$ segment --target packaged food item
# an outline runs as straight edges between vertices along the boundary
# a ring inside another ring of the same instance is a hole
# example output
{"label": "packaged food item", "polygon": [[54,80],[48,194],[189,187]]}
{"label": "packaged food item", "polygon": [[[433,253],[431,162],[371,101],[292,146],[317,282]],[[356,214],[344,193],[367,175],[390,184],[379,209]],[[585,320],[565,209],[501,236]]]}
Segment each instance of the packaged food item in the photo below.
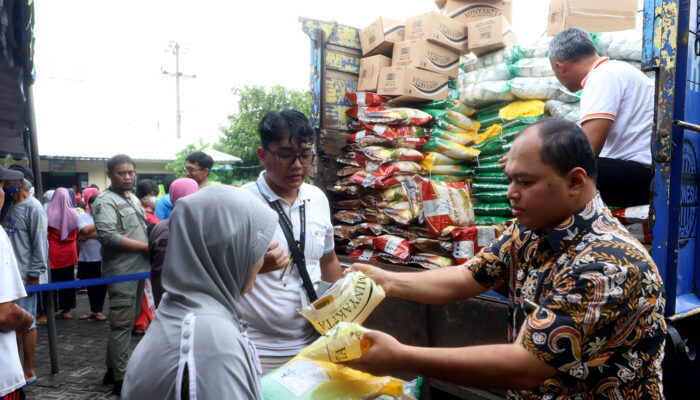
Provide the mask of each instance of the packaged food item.
{"label": "packaged food item", "polygon": [[353,226],[351,225],[341,224],[343,225],[336,225],[333,227],[334,231],[334,236],[335,236],[337,240],[344,240],[346,241],[353,237]]}
{"label": "packaged food item", "polygon": [[425,109],[436,109],[451,110],[462,114],[468,117],[472,115],[476,112],[476,109],[465,105],[457,99],[447,99],[443,100],[436,100],[429,103],[422,108]]}
{"label": "packaged food item", "polygon": [[352,322],[360,324],[369,316],[374,309],[385,297],[384,290],[370,278],[360,271],[351,271],[331,286],[322,296],[307,306],[299,309],[298,312],[312,324],[319,333],[324,334],[340,322]]}
{"label": "packaged food item", "polygon": [[430,136],[430,130],[420,126],[406,125],[395,125],[377,124],[359,121],[356,124],[352,124],[351,129],[358,130],[366,130],[367,134],[371,134],[384,137],[391,140],[403,137],[419,137]]}
{"label": "packaged food item", "polygon": [[462,227],[454,229],[451,233],[454,241],[453,258],[460,264],[464,263],[481,251],[481,249],[490,245],[500,234],[498,228],[494,226],[472,226],[468,227]]}
{"label": "packaged food item", "polygon": [[470,176],[474,174],[474,169],[470,167],[463,165],[436,165],[428,170],[431,174],[446,175],[458,176],[463,177]]}
{"label": "packaged food item", "polygon": [[397,185],[387,188],[381,191],[381,198],[386,201],[407,200],[407,195],[405,191],[404,186],[398,183]]}
{"label": "packaged food item", "polygon": [[417,183],[412,179],[407,179],[402,182],[402,186],[406,194],[407,200],[414,219],[418,219],[418,222],[422,223],[422,204],[420,196],[420,190]]}
{"label": "packaged food item", "polygon": [[413,250],[409,242],[403,238],[391,235],[383,235],[373,239],[372,246],[376,249],[388,253],[405,261]]}
{"label": "packaged food item", "polygon": [[354,107],[348,110],[347,114],[356,118],[363,122],[392,125],[424,125],[432,122],[433,118],[428,114],[420,110],[412,108],[392,108],[388,109],[380,106],[378,107],[360,107],[356,109]]}
{"label": "packaged food item", "polygon": [[458,88],[476,84],[480,82],[489,81],[508,81],[512,76],[508,66],[505,62],[498,64],[483,68],[478,69],[462,74],[458,78]]}
{"label": "packaged food item", "polygon": [[548,58],[549,54],[549,45],[552,39],[552,36],[543,36],[533,41],[528,43],[524,43],[514,47],[513,49],[516,56],[511,57],[511,59],[520,58]]}
{"label": "packaged food item", "polygon": [[430,174],[430,179],[440,182],[465,182],[467,178],[463,176],[448,175],[444,175],[436,174],[437,175]]}
{"label": "packaged food item", "polygon": [[649,217],[650,205],[643,205],[641,206],[636,206],[619,209],[612,211],[612,215],[616,217],[623,225],[629,225],[637,223],[645,223],[649,221]]}
{"label": "packaged food item", "polygon": [[362,214],[356,210],[345,210],[334,213],[332,217],[337,220],[343,222],[347,224],[355,224],[361,222],[363,218]]}
{"label": "packaged food item", "polygon": [[380,261],[376,257],[378,253],[377,251],[370,249],[356,249],[349,252],[348,256],[354,259],[361,261],[373,261],[375,262]]}
{"label": "packaged food item", "polygon": [[474,145],[472,147],[474,150],[479,151],[479,156],[486,156],[502,152],[502,146],[507,143],[500,137],[496,136]]}
{"label": "packaged food item", "polygon": [[497,162],[493,162],[491,163],[481,163],[474,168],[474,173],[476,174],[493,173],[497,173],[502,171],[499,167],[499,163]]}
{"label": "packaged food item", "polygon": [[476,216],[474,225],[480,225],[478,226],[487,225],[498,225],[505,224],[512,219],[508,217],[494,216],[486,216]]}
{"label": "packaged food item", "polygon": [[375,93],[367,92],[359,92],[355,93],[351,92],[347,92],[347,97],[351,103],[360,106],[379,106],[387,102],[387,99]]}
{"label": "packaged food item", "polygon": [[545,102],[538,100],[519,100],[511,103],[499,110],[499,117],[505,120],[515,120],[520,117],[532,117],[543,116],[545,111]]}
{"label": "packaged food item", "polygon": [[578,102],[580,99],[580,92],[574,93],[570,92],[558,81],[556,77],[518,77],[509,81],[510,91],[516,97],[522,99],[547,100],[554,99],[570,102]]}
{"label": "packaged food item", "polygon": [[347,322],[341,321],[312,343],[300,351],[299,355],[310,360],[321,361],[335,363],[344,362],[360,358],[369,348],[372,344],[366,339],[362,338],[363,334],[369,331],[369,330],[354,322]]}
{"label": "packaged food item", "polygon": [[347,166],[347,167],[340,168],[337,172],[337,176],[342,177],[350,176],[351,175],[362,170],[362,168],[358,167],[351,166]]}
{"label": "packaged food item", "polygon": [[651,232],[649,228],[649,222],[645,222],[643,223],[637,223],[626,225],[625,224],[625,228],[629,231],[631,235],[641,243],[645,244],[652,243],[652,239]]}
{"label": "packaged food item", "polygon": [[454,159],[465,160],[471,160],[476,158],[481,153],[478,150],[460,145],[456,143],[435,137],[431,137],[431,138],[422,149],[425,152],[435,152],[440,153]]}
{"label": "packaged food item", "polygon": [[388,253],[384,252],[380,252],[377,256],[377,257],[380,261],[380,262],[392,264],[397,265],[408,265],[408,259],[405,260]]}
{"label": "packaged food item", "polygon": [[362,235],[354,237],[350,240],[348,244],[352,247],[355,248],[365,248],[370,247],[374,238],[374,236],[368,235]]}
{"label": "packaged food item", "polygon": [[[409,161],[420,162],[424,158],[421,152],[413,149],[399,148],[392,149],[374,146],[360,148],[359,150],[361,154],[356,155],[356,160],[361,167],[368,168],[368,163],[373,163],[377,166],[391,162],[398,161]],[[373,168],[370,165],[369,169],[377,169]]]}
{"label": "packaged food item", "polygon": [[359,131],[346,137],[346,141],[349,143],[357,143],[361,147],[377,146],[384,147],[392,147],[392,140],[384,137],[371,134],[369,134],[364,129],[363,131]]}
{"label": "packaged food item", "polygon": [[361,234],[366,235],[376,235],[374,236],[380,235],[383,231],[383,226],[380,224],[365,222],[353,226],[353,232],[352,230],[353,235]]}
{"label": "packaged food item", "polygon": [[476,183],[485,183],[506,184],[510,184],[506,176],[502,171],[497,173],[487,173],[475,174],[474,179]]}
{"label": "packaged food item", "polygon": [[433,166],[440,165],[455,165],[464,161],[451,158],[440,153],[434,152],[428,152],[424,154],[424,158],[421,164],[424,170],[430,170]]}
{"label": "packaged food item", "polygon": [[468,192],[463,183],[446,183],[438,182],[427,179],[422,179],[421,184],[421,194],[423,214],[429,231],[434,234],[439,234],[448,227],[453,226],[468,226],[472,224],[474,220],[474,213]]}
{"label": "packaged food item", "polygon": [[361,187],[357,185],[350,185],[346,186],[338,185],[327,185],[327,190],[334,193],[343,195],[354,196],[359,195]]}
{"label": "packaged food item", "polygon": [[524,58],[519,60],[512,64],[508,64],[508,69],[513,77],[541,77],[554,76],[550,61],[548,57],[539,57],[537,58]]}
{"label": "packaged food item", "polygon": [[394,222],[401,225],[410,225],[413,221],[414,215],[410,208],[408,204],[405,204],[406,208],[384,207],[378,207],[378,210],[388,217]]}
{"label": "packaged food item", "polygon": [[510,59],[512,51],[509,47],[501,50],[496,51],[477,57],[472,54],[465,55],[465,61],[460,64],[460,68],[465,72],[469,72],[480,69],[504,63]]}
{"label": "packaged food item", "polygon": [[490,163],[499,161],[506,153],[500,152],[501,153],[496,153],[491,155],[480,157],[482,156],[478,157],[479,164],[480,163]]}
{"label": "packaged food item", "polygon": [[577,123],[580,119],[580,103],[571,103],[558,100],[547,100],[546,103],[546,109],[549,114],[554,117],[562,118],[572,122]]}
{"label": "packaged food item", "polygon": [[372,399],[385,395],[394,398],[402,396],[404,381],[399,379],[386,376],[378,377],[352,369],[339,364],[321,361],[313,361],[298,355],[286,364],[261,378],[263,396],[265,400],[303,400]]}
{"label": "packaged food item", "polygon": [[451,133],[465,133],[470,132],[464,129],[452,124],[448,122],[444,119],[436,119],[431,127],[431,132],[433,128],[438,128],[444,130]]}
{"label": "packaged food item", "polygon": [[384,225],[389,224],[393,221],[385,214],[376,209],[365,208],[361,211],[364,221],[372,223]]}
{"label": "packaged food item", "polygon": [[420,173],[422,169],[421,165],[415,162],[403,161],[400,161],[381,165],[376,168],[371,172],[377,177],[383,176],[387,176],[399,174],[411,174]]}
{"label": "packaged food item", "polygon": [[496,184],[490,183],[474,182],[471,186],[473,193],[488,192],[493,192],[506,191],[510,188],[508,184]]}
{"label": "packaged food item", "polygon": [[345,200],[341,200],[334,203],[336,207],[342,209],[346,210],[350,209],[355,209],[361,206],[361,200],[359,199],[347,199]]}
{"label": "packaged food item", "polygon": [[335,160],[339,163],[343,165],[359,167],[359,165],[355,159],[356,154],[353,152],[347,152],[337,159]]}
{"label": "packaged food item", "polygon": [[642,31],[628,30],[627,31],[603,32],[591,35],[595,45],[599,52],[600,56],[609,57],[610,59],[623,60],[641,61],[642,55]]}
{"label": "packaged food item", "polygon": [[424,252],[438,254],[451,254],[453,251],[453,244],[452,242],[433,239],[427,238],[417,238],[408,242],[418,250]]}
{"label": "packaged food item", "polygon": [[460,101],[468,105],[478,107],[482,105],[494,102],[511,101],[516,99],[515,94],[511,92],[511,81],[483,81],[474,84],[465,86],[460,89]]}
{"label": "packaged food item", "polygon": [[411,227],[402,226],[394,225],[383,225],[383,232],[391,235],[400,237],[409,241],[418,238],[419,236],[411,230]]}
{"label": "packaged food item", "polygon": [[503,191],[483,192],[475,193],[471,196],[475,199],[480,203],[505,203],[509,201],[507,195],[507,190]]}
{"label": "packaged food item", "polygon": [[477,215],[499,216],[513,218],[512,211],[509,203],[483,203],[481,204],[477,204],[473,206],[474,212]]}
{"label": "packaged food item", "polygon": [[437,254],[427,253],[418,253],[411,256],[409,260],[409,264],[413,264],[418,265],[426,269],[434,269],[451,266],[455,264],[454,260],[450,257]]}

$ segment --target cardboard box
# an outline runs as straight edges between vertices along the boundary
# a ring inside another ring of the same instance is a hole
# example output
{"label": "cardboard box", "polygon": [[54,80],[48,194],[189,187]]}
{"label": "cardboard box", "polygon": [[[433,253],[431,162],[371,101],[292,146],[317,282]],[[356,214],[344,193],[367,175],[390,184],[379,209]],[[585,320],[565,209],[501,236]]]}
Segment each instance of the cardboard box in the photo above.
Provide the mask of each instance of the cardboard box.
{"label": "cardboard box", "polygon": [[512,0],[447,0],[443,10],[446,15],[464,24],[468,24],[483,19],[501,15],[505,16],[508,21],[512,23]]}
{"label": "cardboard box", "polygon": [[470,23],[468,26],[469,46],[469,50],[473,53],[478,56],[509,46],[517,45],[517,39],[510,25],[504,16],[496,16],[498,17],[487,18],[480,21]]}
{"label": "cardboard box", "polygon": [[445,75],[412,67],[400,66],[385,67],[380,70],[378,94],[385,96],[398,96],[392,101],[401,102],[408,102],[446,99],[449,91],[448,84],[448,77]]}
{"label": "cardboard box", "polygon": [[460,22],[450,18],[437,12],[431,12],[406,19],[406,40],[411,40],[426,39],[445,46],[461,54],[467,53],[467,26]]}
{"label": "cardboard box", "polygon": [[449,78],[456,79],[458,75],[460,54],[453,50],[435,43],[422,39],[420,40],[410,40],[397,43],[394,46],[391,66],[404,66],[415,67],[439,73],[448,76]]}
{"label": "cardboard box", "polygon": [[551,0],[549,9],[547,35],[552,36],[570,27],[579,27],[591,33],[635,29],[636,25],[637,5],[637,0]]}
{"label": "cardboard box", "polygon": [[357,91],[367,92],[365,91],[376,92],[378,85],[378,81],[380,69],[391,66],[391,58],[381,55],[376,55],[360,59],[359,77],[357,87]]}
{"label": "cardboard box", "polygon": [[367,27],[361,30],[359,35],[363,56],[369,56],[378,54],[382,54],[390,57],[393,49],[393,44],[404,40],[405,28],[405,23],[400,21],[391,19],[386,17],[380,17]]}

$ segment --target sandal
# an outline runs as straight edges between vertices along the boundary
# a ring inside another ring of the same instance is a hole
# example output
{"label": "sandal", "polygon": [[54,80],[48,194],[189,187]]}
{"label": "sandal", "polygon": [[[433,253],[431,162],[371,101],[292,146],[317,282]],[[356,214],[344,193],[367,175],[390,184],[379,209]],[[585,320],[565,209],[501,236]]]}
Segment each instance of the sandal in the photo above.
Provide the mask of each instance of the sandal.
{"label": "sandal", "polygon": [[46,325],[47,323],[47,317],[45,316],[41,316],[37,318],[36,323],[38,325]]}
{"label": "sandal", "polygon": [[94,318],[99,321],[104,321],[108,318],[101,312],[97,312],[99,313],[96,313]]}
{"label": "sandal", "polygon": [[64,312],[60,312],[55,314],[55,319],[69,320],[72,319],[72,314],[71,316],[70,312],[66,313]]}
{"label": "sandal", "polygon": [[83,320],[88,320],[93,318],[97,318],[97,313],[91,312],[85,314],[78,319]]}

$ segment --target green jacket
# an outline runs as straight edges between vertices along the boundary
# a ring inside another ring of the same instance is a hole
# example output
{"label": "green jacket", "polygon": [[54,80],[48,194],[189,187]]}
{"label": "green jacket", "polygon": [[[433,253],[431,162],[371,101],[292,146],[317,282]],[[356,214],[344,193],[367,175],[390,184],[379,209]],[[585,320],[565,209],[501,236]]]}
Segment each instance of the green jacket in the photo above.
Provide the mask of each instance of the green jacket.
{"label": "green jacket", "polygon": [[92,208],[92,213],[101,246],[102,260],[102,276],[116,276],[150,271],[150,265],[147,254],[142,252],[128,252],[121,249],[121,245],[123,237],[143,242],[148,242],[146,217],[139,201],[133,194],[129,194],[129,200],[133,207],[127,203],[127,198],[108,189],[98,196]]}

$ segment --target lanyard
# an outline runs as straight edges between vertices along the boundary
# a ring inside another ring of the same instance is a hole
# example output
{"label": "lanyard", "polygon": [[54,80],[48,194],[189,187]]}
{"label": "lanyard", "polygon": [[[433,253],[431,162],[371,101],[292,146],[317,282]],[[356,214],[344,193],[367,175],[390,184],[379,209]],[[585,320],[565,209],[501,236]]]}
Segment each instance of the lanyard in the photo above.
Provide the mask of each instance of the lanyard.
{"label": "lanyard", "polygon": [[[275,201],[270,201],[269,203],[275,210],[279,214],[281,223],[284,223],[289,231],[294,232],[292,223],[288,215],[284,211],[281,205],[279,200]],[[303,250],[305,245],[305,227],[306,223],[305,212],[305,205],[302,200],[302,204],[299,208],[300,224],[300,237],[298,241],[297,241],[301,249]]]}

